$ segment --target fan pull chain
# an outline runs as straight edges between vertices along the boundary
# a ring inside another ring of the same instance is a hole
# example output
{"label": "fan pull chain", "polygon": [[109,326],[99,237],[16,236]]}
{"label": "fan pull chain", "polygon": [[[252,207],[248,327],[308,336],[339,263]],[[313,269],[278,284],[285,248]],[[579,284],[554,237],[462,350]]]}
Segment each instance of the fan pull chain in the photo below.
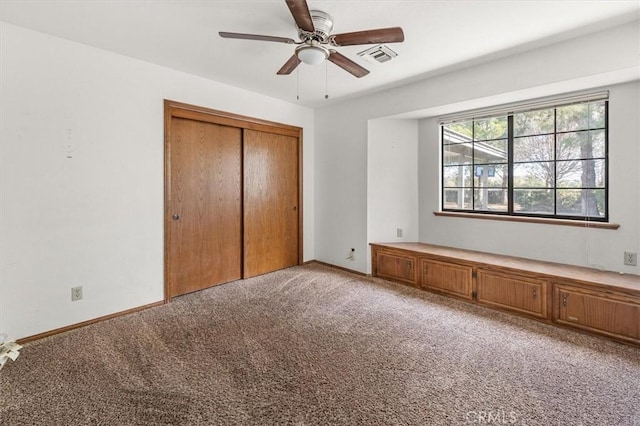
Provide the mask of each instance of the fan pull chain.
{"label": "fan pull chain", "polygon": [[328,91],[328,61],[325,60],[325,99],[327,99],[329,98]]}
{"label": "fan pull chain", "polygon": [[299,94],[299,66],[297,70],[296,68],[296,99],[298,100],[300,99]]}

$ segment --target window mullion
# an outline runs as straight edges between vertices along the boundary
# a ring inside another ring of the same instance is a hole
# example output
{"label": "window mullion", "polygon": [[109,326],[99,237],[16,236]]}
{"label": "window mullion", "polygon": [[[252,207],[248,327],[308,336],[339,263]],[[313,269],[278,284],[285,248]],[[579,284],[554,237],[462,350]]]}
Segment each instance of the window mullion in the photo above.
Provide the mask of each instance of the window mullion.
{"label": "window mullion", "polygon": [[475,148],[475,142],[476,138],[475,131],[475,119],[472,122],[472,142],[471,140],[472,148],[471,152],[472,154],[472,158],[471,177],[470,175],[471,183],[471,210],[475,212],[475,196],[476,192],[475,183],[475,172],[476,168],[475,161],[476,157]]}
{"label": "window mullion", "polygon": [[440,141],[441,157],[440,167],[441,181],[440,179],[441,185],[441,209],[444,210],[446,201],[445,178],[445,173],[444,175],[445,167],[445,147],[444,126],[441,126],[440,129],[441,137]]}
{"label": "window mullion", "polygon": [[553,190],[554,198],[553,196],[554,206],[554,216],[557,216],[558,194],[557,170],[558,162],[558,157],[557,153],[558,149],[557,140],[557,136],[558,132],[557,127],[557,108],[553,108],[554,114],[554,142],[553,163],[554,167],[553,184]]}
{"label": "window mullion", "polygon": [[605,210],[605,220],[608,221],[609,219],[609,155],[608,148],[609,144],[608,140],[609,118],[609,102],[605,101],[604,105],[605,111],[604,123],[605,127],[604,138],[605,138],[604,145],[605,150],[604,152],[605,160],[604,158],[605,168],[604,180],[605,190],[604,206]]}
{"label": "window mullion", "polygon": [[513,187],[514,183],[513,172],[514,169],[513,164],[514,159],[513,152],[513,145],[514,147],[513,138],[514,133],[513,128],[513,115],[508,115],[507,120],[508,127],[507,140],[507,158],[508,163],[507,167],[508,171],[508,180],[507,178],[508,186],[507,190],[508,192],[508,214],[512,215],[514,212],[514,205],[513,198],[514,194]]}

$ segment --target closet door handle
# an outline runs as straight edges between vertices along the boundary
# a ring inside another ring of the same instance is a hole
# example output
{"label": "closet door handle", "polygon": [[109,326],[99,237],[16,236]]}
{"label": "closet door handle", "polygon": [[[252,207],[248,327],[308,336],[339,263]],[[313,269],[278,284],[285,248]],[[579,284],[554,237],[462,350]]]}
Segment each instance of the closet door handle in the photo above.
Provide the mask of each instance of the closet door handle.
{"label": "closet door handle", "polygon": [[180,216],[177,214],[173,214],[172,217],[173,220],[176,221],[180,219]]}

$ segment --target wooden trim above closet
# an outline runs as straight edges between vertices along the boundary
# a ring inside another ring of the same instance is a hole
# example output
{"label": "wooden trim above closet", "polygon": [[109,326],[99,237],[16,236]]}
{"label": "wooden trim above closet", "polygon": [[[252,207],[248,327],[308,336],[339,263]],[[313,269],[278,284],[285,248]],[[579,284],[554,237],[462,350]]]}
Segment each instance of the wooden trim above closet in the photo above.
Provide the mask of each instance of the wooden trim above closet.
{"label": "wooden trim above closet", "polygon": [[223,125],[245,129],[257,130],[262,131],[296,137],[302,140],[302,129],[298,127],[270,121],[231,113],[202,107],[195,106],[169,100],[165,100],[165,117],[175,117],[198,120]]}

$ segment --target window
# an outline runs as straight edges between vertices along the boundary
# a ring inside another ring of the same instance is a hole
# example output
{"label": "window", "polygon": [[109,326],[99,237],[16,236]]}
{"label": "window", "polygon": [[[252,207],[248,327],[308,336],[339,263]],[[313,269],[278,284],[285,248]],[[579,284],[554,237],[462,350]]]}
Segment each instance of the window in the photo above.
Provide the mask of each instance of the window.
{"label": "window", "polygon": [[608,100],[598,99],[535,109],[527,109],[484,117],[449,122],[441,125],[442,157],[442,210],[510,215],[583,220],[608,221],[607,200],[608,191],[607,148]]}

